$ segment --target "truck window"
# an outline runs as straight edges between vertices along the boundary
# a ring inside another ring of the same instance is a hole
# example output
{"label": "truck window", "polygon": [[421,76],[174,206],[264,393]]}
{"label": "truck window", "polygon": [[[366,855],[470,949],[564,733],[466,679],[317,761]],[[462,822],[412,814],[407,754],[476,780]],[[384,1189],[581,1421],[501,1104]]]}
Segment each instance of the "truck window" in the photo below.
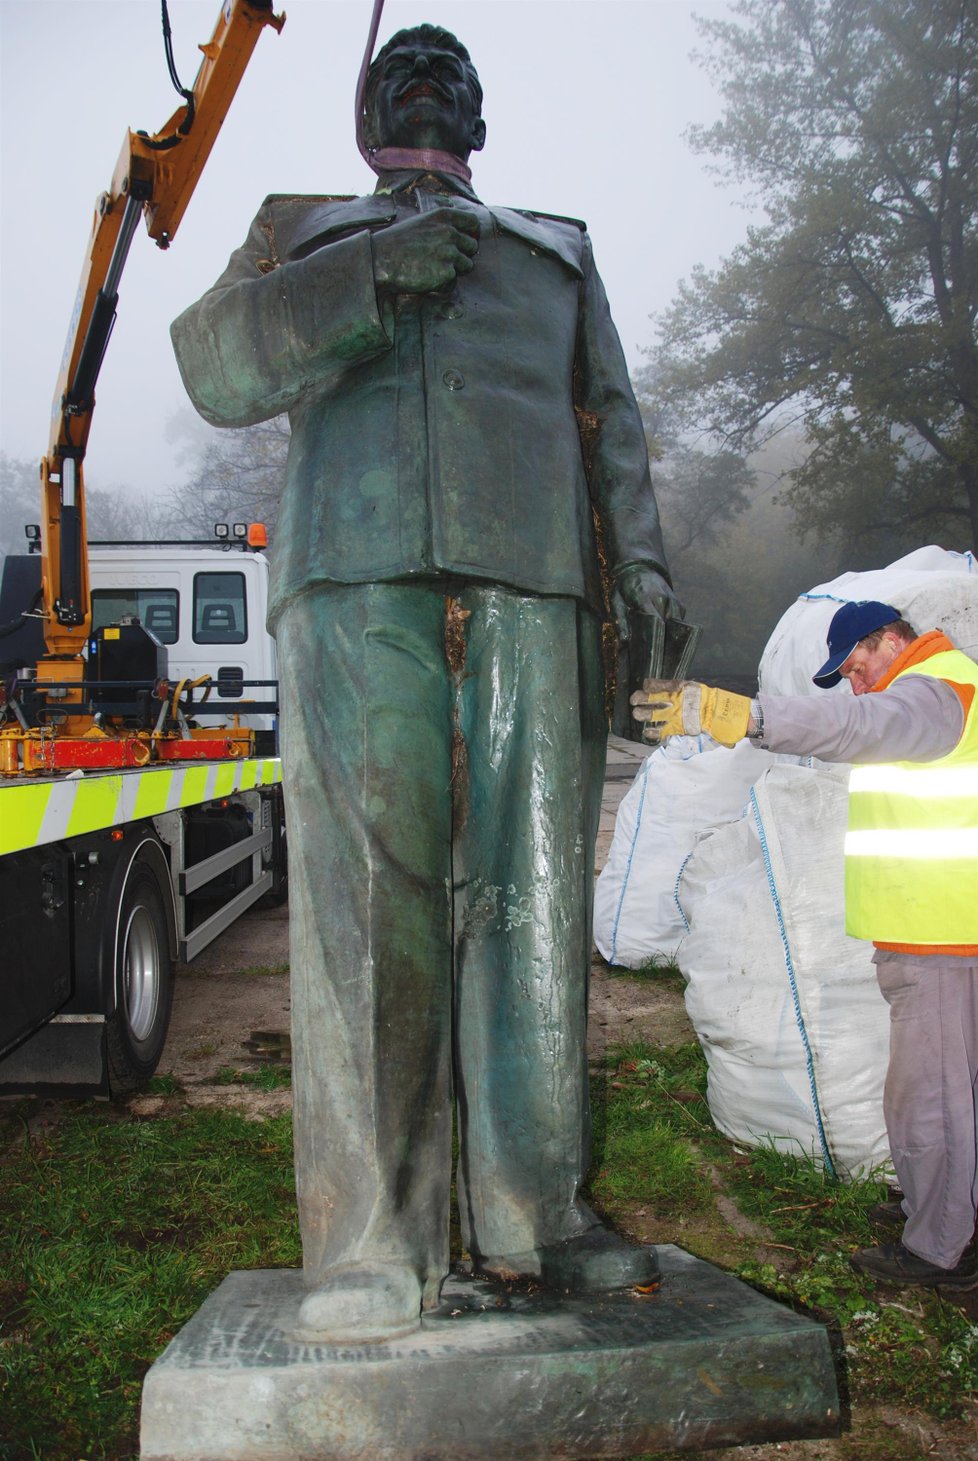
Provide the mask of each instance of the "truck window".
{"label": "truck window", "polygon": [[244,574],[238,572],[201,572],[194,575],[194,598],[193,637],[195,642],[205,644],[241,644],[247,640],[247,624]]}
{"label": "truck window", "polygon": [[144,627],[152,632],[160,642],[167,645],[175,643],[178,637],[179,615],[179,596],[177,590],[162,588],[104,588],[92,590],[92,630],[118,623],[123,616],[135,616]]}

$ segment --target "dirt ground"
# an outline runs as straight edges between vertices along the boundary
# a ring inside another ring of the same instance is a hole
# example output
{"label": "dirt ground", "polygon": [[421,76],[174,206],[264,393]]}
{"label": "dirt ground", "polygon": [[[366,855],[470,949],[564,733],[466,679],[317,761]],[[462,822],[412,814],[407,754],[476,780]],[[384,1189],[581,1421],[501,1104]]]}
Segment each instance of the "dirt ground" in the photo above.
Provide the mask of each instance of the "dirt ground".
{"label": "dirt ground", "polygon": [[[248,914],[191,966],[179,965],[170,1030],[158,1073],[172,1075],[184,1089],[187,1104],[232,1103],[266,1114],[289,1107],[290,1092],[232,1088],[214,1081],[221,1068],[255,1069],[289,1052],[288,909],[276,909]],[[669,1047],[695,1037],[678,991],[614,976],[597,957],[593,963],[588,1040],[589,1059],[599,1061],[608,1047],[638,1041]],[[165,1105],[166,1098],[140,1094],[129,1103],[137,1114],[148,1115]]]}

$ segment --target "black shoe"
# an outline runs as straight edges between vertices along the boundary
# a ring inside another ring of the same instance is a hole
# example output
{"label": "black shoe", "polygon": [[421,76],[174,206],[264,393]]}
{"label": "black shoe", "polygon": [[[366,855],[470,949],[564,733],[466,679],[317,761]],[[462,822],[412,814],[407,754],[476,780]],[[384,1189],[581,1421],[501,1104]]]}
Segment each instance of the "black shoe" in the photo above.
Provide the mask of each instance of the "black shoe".
{"label": "black shoe", "polygon": [[850,1262],[854,1268],[882,1282],[929,1287],[943,1287],[966,1291],[978,1287],[978,1260],[974,1243],[969,1244],[954,1268],[943,1268],[912,1253],[900,1242],[859,1250],[851,1255]]}
{"label": "black shoe", "polygon": [[529,1279],[565,1293],[584,1293],[603,1292],[632,1287],[653,1287],[661,1280],[654,1247],[633,1245],[603,1227],[596,1227],[585,1233],[561,1243],[543,1246],[529,1254],[480,1258],[474,1262],[477,1272],[510,1281]]}
{"label": "black shoe", "polygon": [[868,1210],[867,1216],[872,1222],[885,1225],[902,1226],[906,1220],[906,1215],[900,1200],[889,1200],[875,1205]]}

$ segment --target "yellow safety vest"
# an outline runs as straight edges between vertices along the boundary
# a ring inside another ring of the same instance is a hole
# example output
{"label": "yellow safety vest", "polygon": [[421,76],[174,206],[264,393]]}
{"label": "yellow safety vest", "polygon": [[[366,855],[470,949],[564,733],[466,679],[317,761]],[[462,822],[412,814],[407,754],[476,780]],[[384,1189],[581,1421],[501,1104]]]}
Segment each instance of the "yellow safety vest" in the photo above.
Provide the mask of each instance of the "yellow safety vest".
{"label": "yellow safety vest", "polygon": [[940,651],[896,674],[894,681],[909,675],[925,675],[976,687],[959,742],[949,754],[934,761],[855,766],[850,774],[848,831],[845,844],[846,932],[877,943],[919,946],[978,946],[978,665],[960,651]]}

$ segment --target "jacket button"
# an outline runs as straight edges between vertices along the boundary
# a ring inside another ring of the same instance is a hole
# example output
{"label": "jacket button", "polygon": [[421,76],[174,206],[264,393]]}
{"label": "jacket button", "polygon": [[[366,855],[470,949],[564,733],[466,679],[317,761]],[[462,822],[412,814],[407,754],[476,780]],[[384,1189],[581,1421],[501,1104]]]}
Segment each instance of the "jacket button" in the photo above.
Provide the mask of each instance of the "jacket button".
{"label": "jacket button", "polygon": [[442,318],[448,320],[454,320],[460,318],[464,312],[464,306],[459,302],[452,302],[444,307],[442,311]]}
{"label": "jacket button", "polygon": [[454,391],[462,389],[465,384],[464,376],[457,370],[451,369],[444,372],[442,379],[446,387],[450,390]]}

